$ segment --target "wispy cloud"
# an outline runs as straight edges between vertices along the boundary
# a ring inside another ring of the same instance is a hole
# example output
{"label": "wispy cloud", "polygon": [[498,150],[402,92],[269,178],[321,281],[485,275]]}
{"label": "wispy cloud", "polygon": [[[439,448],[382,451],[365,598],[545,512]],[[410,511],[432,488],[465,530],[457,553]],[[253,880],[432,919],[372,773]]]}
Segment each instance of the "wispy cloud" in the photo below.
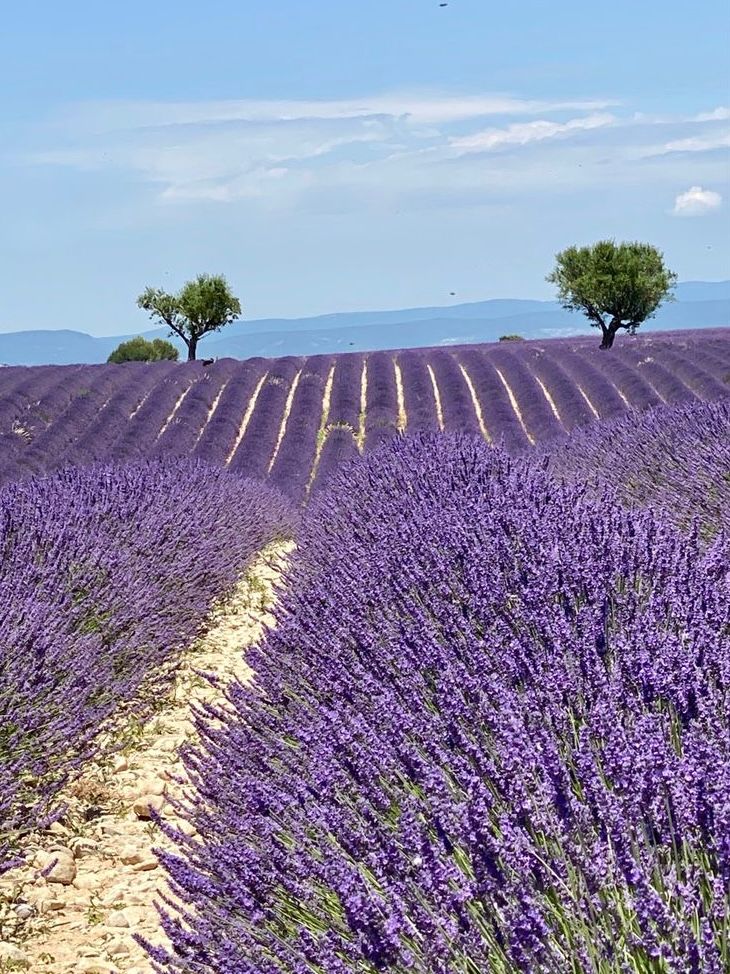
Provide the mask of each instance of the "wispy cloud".
{"label": "wispy cloud", "polygon": [[[728,144],[730,133],[718,131],[727,110],[723,107],[692,116],[652,118],[624,111],[609,99],[549,101],[488,94],[459,95],[392,93],[350,100],[240,100],[172,103],[142,102],[87,103],[70,107],[40,129],[37,149],[23,153],[22,162],[108,175],[133,174],[142,186],[152,186],[154,198],[163,203],[242,202],[272,207],[308,207],[328,211],[410,200],[415,206],[468,205],[512,193],[540,191],[573,192],[611,183],[632,183],[664,173],[668,192],[679,180],[715,182],[716,173],[703,162],[703,152]],[[692,153],[694,172],[685,175],[682,153]]]}
{"label": "wispy cloud", "polygon": [[658,150],[658,154],[663,154],[677,152],[707,152],[730,147],[730,129],[722,132],[693,136],[668,142]]}
{"label": "wispy cloud", "polygon": [[715,210],[722,205],[722,196],[717,192],[710,190],[706,190],[699,186],[692,186],[687,190],[676,196],[673,211],[674,215],[681,216],[700,216]]}
{"label": "wispy cloud", "polygon": [[567,135],[577,131],[603,127],[614,123],[615,116],[608,114],[595,114],[587,116],[571,119],[566,122],[551,121],[543,119],[525,123],[514,123],[504,128],[492,128],[466,136],[449,140],[454,149],[466,152],[488,151],[507,145],[521,145]]}
{"label": "wispy cloud", "polygon": [[566,111],[599,111],[615,106],[617,102],[609,100],[546,100],[522,99],[507,95],[445,95],[411,94],[406,92],[377,95],[372,97],[340,100],[232,100],[193,102],[142,102],[138,101],[88,102],[70,106],[57,121],[60,126],[89,131],[104,132],[119,130],[244,122],[258,123],[339,120],[385,116],[396,119],[406,119],[414,124],[439,125],[493,116],[516,115],[533,115]]}
{"label": "wispy cloud", "polygon": [[710,111],[688,115],[646,113],[637,111],[633,114],[633,119],[636,123],[658,125],[669,125],[699,123],[718,121],[724,121],[730,119],[730,107],[720,106]]}
{"label": "wispy cloud", "polygon": [[720,106],[712,111],[696,115],[693,119],[699,122],[721,120],[730,120],[730,107],[724,106]]}

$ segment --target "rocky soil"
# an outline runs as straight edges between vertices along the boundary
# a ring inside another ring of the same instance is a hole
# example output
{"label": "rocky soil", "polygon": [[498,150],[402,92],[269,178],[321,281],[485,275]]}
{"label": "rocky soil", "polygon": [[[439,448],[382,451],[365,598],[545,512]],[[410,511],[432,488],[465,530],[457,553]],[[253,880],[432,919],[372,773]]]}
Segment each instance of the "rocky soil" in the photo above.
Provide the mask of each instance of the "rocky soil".
{"label": "rocky soil", "polygon": [[[170,694],[156,702],[156,715],[143,726],[130,721],[107,732],[120,745],[114,756],[94,763],[61,796],[67,812],[45,832],[30,836],[25,849],[27,864],[0,877],[0,971],[28,970],[36,974],[152,974],[151,962],[132,936],[139,933],[157,945],[165,942],[155,905],[161,892],[170,895],[153,849],[173,846],[150,816],[152,808],[187,834],[194,835],[193,826],[170,803],[190,796],[179,752],[182,744],[197,740],[191,713],[200,702],[222,703],[227,682],[252,678],[243,654],[274,621],[270,611],[291,544],[279,543],[264,550],[228,600],[212,612],[207,633],[185,654]],[[214,673],[221,681],[214,686],[201,672]]]}

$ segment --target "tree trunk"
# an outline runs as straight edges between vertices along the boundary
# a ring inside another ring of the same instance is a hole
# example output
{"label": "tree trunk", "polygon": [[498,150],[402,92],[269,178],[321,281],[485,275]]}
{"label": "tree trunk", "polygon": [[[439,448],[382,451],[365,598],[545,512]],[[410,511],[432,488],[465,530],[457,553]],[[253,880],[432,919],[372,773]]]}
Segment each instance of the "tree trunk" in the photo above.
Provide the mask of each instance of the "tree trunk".
{"label": "tree trunk", "polygon": [[621,325],[621,323],[614,318],[608,326],[603,325],[602,328],[603,338],[600,347],[603,350],[607,350],[612,348],[618,330]]}
{"label": "tree trunk", "polygon": [[195,361],[196,359],[197,344],[198,340],[197,338],[192,338],[187,340],[188,354],[187,361]]}

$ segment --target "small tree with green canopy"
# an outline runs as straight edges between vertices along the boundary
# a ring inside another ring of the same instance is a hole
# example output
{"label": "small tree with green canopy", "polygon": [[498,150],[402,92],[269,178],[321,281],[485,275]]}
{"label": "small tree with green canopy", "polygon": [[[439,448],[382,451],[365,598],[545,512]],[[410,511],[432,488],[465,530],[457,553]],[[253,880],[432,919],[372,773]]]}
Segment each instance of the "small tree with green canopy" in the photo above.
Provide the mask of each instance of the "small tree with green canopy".
{"label": "small tree with green canopy", "polygon": [[556,267],[546,280],[558,287],[558,297],[564,308],[573,311],[583,311],[593,327],[600,327],[602,334],[601,349],[611,349],[619,328],[627,329],[632,335],[643,321],[652,317],[664,300],[673,300],[671,292],[678,276],[666,268],[662,252],[650,244],[632,242],[616,244],[614,240],[604,240],[587,247],[570,247],[556,255]]}
{"label": "small tree with green canopy", "polygon": [[133,361],[147,362],[167,360],[176,361],[178,357],[178,349],[170,342],[160,338],[149,341],[140,336],[121,343],[109,356],[107,360],[110,363],[121,363]]}
{"label": "small tree with green canopy", "polygon": [[157,288],[148,287],[137,300],[138,306],[169,327],[171,334],[175,334],[185,342],[188,350],[188,361],[195,361],[198,341],[208,333],[218,331],[241,315],[241,304],[233,294],[225,278],[221,275],[202,274],[192,281],[188,281],[177,294],[173,295]]}

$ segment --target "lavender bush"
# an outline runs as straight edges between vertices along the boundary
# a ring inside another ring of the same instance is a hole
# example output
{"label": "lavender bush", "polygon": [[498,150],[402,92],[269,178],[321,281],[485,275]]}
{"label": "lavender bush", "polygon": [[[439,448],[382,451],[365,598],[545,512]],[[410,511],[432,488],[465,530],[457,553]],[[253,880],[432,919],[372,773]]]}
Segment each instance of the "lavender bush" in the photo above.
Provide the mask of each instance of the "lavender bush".
{"label": "lavender bush", "polygon": [[58,788],[89,754],[100,723],[112,716],[121,701],[131,699],[145,678],[153,689],[169,679],[169,661],[197,635],[213,600],[231,586],[255,552],[272,539],[293,529],[292,517],[282,497],[267,488],[190,460],[70,469],[47,479],[29,480],[0,489],[0,868],[8,865],[13,840],[40,822]]}
{"label": "lavender bush", "polygon": [[236,717],[220,727],[200,720],[204,746],[186,757],[200,794],[193,813],[200,840],[178,835],[179,854],[163,856],[173,890],[188,909],[164,921],[173,949],[150,948],[158,970],[188,974],[342,974],[386,972],[593,974],[719,974],[730,966],[730,738],[730,592],[727,539],[704,549],[696,532],[680,534],[657,514],[623,508],[613,490],[558,483],[536,462],[512,458],[472,437],[424,437],[396,441],[342,471],[307,511],[278,627],[252,655],[256,684],[229,690]]}
{"label": "lavender bush", "polygon": [[576,433],[559,445],[544,449],[550,471],[575,481],[586,481],[600,491],[604,482],[610,479],[623,503],[660,509],[680,526],[689,529],[693,520],[697,520],[702,537],[712,537],[721,529],[730,534],[730,398],[715,402],[701,402],[659,407],[645,413],[633,412],[610,422],[598,424]]}

